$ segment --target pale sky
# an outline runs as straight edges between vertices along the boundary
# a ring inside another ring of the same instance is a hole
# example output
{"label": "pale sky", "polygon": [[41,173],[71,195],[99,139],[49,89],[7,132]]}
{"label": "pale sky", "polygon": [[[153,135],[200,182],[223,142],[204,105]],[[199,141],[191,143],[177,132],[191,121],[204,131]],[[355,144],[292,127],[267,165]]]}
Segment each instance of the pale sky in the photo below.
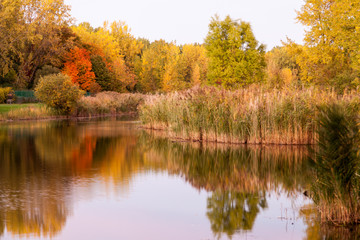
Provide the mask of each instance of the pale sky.
{"label": "pale sky", "polygon": [[72,7],[72,16],[76,19],[78,23],[86,21],[90,23],[93,27],[101,26],[105,20],[111,21],[118,20],[125,21],[131,29],[131,33],[136,37],[144,37],[151,41],[163,39],[169,42],[175,40],[177,44],[194,43],[203,43],[208,31],[208,26],[213,15],[217,14],[223,19],[227,14],[233,19],[240,19],[250,23],[258,41],[266,45],[269,51],[275,46],[281,45],[281,40],[286,41],[286,36],[298,43],[302,43],[304,33],[304,29],[302,25],[296,22],[296,10],[300,10],[305,1],[301,0],[180,0],[79,0],[65,0],[65,3]]}

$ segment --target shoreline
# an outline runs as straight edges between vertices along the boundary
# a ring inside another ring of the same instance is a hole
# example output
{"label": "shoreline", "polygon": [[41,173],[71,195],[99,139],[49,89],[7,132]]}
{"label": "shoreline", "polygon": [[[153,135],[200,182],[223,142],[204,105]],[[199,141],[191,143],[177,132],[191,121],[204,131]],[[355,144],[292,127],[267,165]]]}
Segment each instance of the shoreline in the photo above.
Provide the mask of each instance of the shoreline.
{"label": "shoreline", "polygon": [[126,113],[119,113],[113,114],[115,113],[105,114],[101,114],[86,116],[63,116],[65,115],[54,116],[35,118],[29,118],[9,119],[0,119],[0,124],[6,123],[17,122],[37,121],[43,121],[62,120],[74,120],[89,119],[93,119],[105,117],[120,117],[125,116],[134,117],[134,118],[138,116],[138,112],[130,112]]}
{"label": "shoreline", "polygon": [[317,145],[314,143],[278,143],[272,142],[274,143],[266,142],[250,142],[232,141],[228,141],[214,140],[203,138],[201,141],[199,138],[195,138],[187,137],[189,138],[181,137],[179,136],[182,134],[178,134],[170,130],[157,128],[153,128],[147,127],[143,125],[140,125],[139,128],[144,130],[153,134],[157,137],[162,137],[167,139],[171,141],[171,142],[184,143],[188,143],[211,144],[231,145],[238,146],[292,146],[296,147],[315,146]]}

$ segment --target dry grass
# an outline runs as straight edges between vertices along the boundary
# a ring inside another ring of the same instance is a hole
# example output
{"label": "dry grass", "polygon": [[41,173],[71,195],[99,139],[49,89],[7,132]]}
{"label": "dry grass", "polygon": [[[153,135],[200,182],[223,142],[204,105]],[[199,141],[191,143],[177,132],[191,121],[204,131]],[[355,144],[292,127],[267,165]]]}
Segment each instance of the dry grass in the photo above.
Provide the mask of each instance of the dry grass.
{"label": "dry grass", "polygon": [[102,92],[93,97],[82,97],[77,104],[77,110],[75,114],[78,116],[91,116],[111,114],[128,113],[133,113],[137,112],[137,109],[140,103],[144,101],[145,95],[139,94],[122,94],[114,92]]}
{"label": "dry grass", "polygon": [[317,106],[338,102],[346,107],[353,108],[360,102],[358,94],[350,93],[339,95],[332,91],[322,91],[313,88],[302,90],[284,90],[255,88],[242,89],[235,91],[219,90],[213,87],[197,87],[181,92],[176,92],[165,95],[157,95],[149,96],[140,108],[140,118],[145,128],[168,130],[169,134],[188,140],[231,143],[276,144],[315,144],[315,121],[317,113]]}

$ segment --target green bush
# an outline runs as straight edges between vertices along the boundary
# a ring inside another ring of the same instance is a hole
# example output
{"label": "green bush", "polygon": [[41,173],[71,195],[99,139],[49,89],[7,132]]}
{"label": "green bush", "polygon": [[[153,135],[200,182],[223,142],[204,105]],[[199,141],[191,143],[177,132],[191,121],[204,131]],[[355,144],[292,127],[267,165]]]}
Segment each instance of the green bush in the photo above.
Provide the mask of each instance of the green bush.
{"label": "green bush", "polygon": [[73,84],[69,76],[61,74],[48,75],[39,79],[39,83],[35,89],[35,95],[38,99],[46,104],[50,107],[56,109],[62,113],[69,114],[75,109],[77,101],[82,97],[84,93],[78,86]]}
{"label": "green bush", "polygon": [[58,68],[54,67],[50,65],[44,65],[42,68],[37,70],[35,76],[34,83],[33,87],[35,88],[39,82],[40,78],[49,75],[58,74],[62,71]]}
{"label": "green bush", "polygon": [[7,87],[5,88],[0,88],[0,103],[5,103],[7,99],[7,97],[10,92],[11,90],[12,92],[12,88],[11,87]]}

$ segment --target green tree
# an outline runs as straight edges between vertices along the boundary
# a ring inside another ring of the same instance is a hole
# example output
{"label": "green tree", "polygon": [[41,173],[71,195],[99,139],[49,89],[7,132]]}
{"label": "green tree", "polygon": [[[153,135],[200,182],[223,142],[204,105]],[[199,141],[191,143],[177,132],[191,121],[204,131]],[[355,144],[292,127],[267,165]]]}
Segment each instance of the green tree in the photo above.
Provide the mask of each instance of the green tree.
{"label": "green tree", "polygon": [[37,85],[41,77],[44,77],[48,75],[57,74],[61,72],[62,71],[58,68],[54,67],[50,65],[44,65],[44,66],[36,71],[34,83],[34,88]]}
{"label": "green tree", "polygon": [[233,20],[228,15],[222,22],[218,16],[214,16],[209,26],[209,31],[205,40],[205,47],[207,50],[209,61],[208,77],[211,84],[220,84],[228,88],[240,86],[260,81],[263,79],[265,63],[264,56],[264,45],[259,45],[252,31],[250,24],[243,21],[238,22]]}
{"label": "green tree", "polygon": [[211,223],[211,227],[214,234],[220,238],[222,233],[226,233],[230,238],[238,231],[251,231],[255,222],[257,216],[261,209],[265,209],[267,205],[266,197],[264,192],[256,193],[250,193],[228,192],[230,191],[221,192],[217,191],[212,194],[213,195],[207,199],[207,216]]}
{"label": "green tree", "polygon": [[103,58],[102,57],[98,55],[95,55],[90,58],[92,65],[92,70],[95,74],[95,81],[101,86],[102,90],[109,91],[111,90],[111,82],[112,80],[111,73],[107,67],[105,62]]}

